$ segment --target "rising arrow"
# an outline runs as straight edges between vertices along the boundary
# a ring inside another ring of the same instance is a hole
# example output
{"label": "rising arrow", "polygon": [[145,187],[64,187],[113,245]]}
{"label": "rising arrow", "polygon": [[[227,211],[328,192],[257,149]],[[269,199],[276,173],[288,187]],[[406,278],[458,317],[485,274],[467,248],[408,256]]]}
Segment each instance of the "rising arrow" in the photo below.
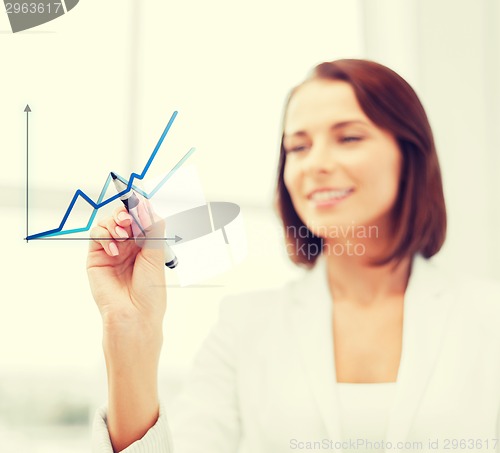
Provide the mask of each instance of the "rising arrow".
{"label": "rising arrow", "polygon": [[29,181],[29,159],[29,114],[31,110],[28,103],[23,111],[26,112],[26,242],[28,242],[28,235],[29,225],[28,221],[29,201],[29,191],[28,193],[29,187],[28,183]]}

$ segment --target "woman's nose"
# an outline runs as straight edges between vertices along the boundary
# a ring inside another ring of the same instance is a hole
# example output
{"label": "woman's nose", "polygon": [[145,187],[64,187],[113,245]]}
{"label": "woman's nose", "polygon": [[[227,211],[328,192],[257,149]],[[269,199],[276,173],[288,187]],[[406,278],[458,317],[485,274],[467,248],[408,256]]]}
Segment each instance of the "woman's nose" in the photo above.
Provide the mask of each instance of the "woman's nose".
{"label": "woman's nose", "polygon": [[308,154],[306,161],[306,170],[312,173],[328,173],[333,172],[337,165],[336,154],[332,147],[326,143],[320,143],[311,147]]}

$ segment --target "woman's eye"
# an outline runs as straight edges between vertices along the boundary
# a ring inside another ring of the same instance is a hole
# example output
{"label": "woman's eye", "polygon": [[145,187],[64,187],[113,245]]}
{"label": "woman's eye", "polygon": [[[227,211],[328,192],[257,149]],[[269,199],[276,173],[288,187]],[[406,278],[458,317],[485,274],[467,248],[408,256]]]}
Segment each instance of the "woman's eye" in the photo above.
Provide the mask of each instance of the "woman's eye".
{"label": "woman's eye", "polygon": [[342,137],[341,140],[342,143],[347,143],[361,141],[362,139],[362,137],[356,136],[344,136],[346,137]]}
{"label": "woman's eye", "polygon": [[308,148],[304,145],[297,145],[299,146],[294,146],[286,149],[287,154],[288,153],[291,152],[299,152],[304,151]]}

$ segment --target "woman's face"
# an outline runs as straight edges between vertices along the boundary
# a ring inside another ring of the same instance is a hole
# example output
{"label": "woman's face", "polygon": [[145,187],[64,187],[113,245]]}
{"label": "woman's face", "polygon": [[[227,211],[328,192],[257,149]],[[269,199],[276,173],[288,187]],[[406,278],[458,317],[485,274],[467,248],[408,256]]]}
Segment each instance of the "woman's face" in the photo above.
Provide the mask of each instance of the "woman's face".
{"label": "woman's face", "polygon": [[297,213],[306,226],[319,237],[331,237],[332,226],[337,232],[340,226],[374,226],[384,228],[390,225],[390,212],[397,198],[402,161],[402,157],[396,140],[392,134],[376,126],[365,114],[359,105],[351,85],[343,81],[313,80],[305,83],[293,94],[286,113],[284,132],[284,147],[287,153],[284,174],[284,180]]}

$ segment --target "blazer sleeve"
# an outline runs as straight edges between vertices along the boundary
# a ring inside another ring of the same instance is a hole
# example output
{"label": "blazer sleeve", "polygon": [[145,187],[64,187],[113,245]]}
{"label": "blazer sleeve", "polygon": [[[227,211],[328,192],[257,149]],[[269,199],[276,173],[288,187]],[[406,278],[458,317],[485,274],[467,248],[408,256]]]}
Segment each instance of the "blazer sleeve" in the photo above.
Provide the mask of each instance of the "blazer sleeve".
{"label": "blazer sleeve", "polygon": [[[172,438],[166,419],[164,406],[160,403],[159,417],[155,425],[149,429],[142,439],[138,440],[121,452],[123,453],[173,453]],[[113,450],[107,426],[107,407],[103,406],[97,410],[94,418],[92,434],[92,453],[113,453]]]}
{"label": "blazer sleeve", "polygon": [[[179,395],[170,408],[160,407],[160,416],[156,424],[147,432],[145,436],[128,447],[122,453],[189,453],[236,453],[240,441],[241,431],[237,393],[238,329],[238,309],[232,298],[221,300],[218,321],[204,341],[194,360],[193,368],[187,378]],[[106,424],[106,412],[104,406],[96,413],[93,429],[93,453],[113,453]],[[166,415],[168,412],[168,424]]]}

